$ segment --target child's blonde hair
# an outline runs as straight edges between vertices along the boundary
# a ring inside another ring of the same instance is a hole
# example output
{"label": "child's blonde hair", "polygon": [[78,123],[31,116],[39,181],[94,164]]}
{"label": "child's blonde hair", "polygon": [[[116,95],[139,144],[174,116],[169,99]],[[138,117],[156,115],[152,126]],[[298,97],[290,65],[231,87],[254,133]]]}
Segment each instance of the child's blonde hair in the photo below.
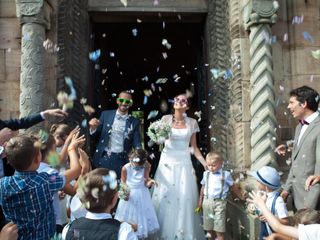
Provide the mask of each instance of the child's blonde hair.
{"label": "child's blonde hair", "polygon": [[206,156],[206,161],[218,161],[222,162],[223,160],[220,154],[216,152],[213,151],[209,152]]}

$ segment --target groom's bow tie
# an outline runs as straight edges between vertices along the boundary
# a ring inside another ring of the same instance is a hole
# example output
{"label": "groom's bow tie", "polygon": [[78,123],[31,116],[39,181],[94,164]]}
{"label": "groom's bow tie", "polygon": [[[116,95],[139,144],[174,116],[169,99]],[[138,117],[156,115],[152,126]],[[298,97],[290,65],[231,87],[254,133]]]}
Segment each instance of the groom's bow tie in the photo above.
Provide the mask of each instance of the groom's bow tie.
{"label": "groom's bow tie", "polygon": [[117,121],[118,120],[125,120],[123,121],[127,120],[128,116],[126,113],[126,115],[116,114]]}
{"label": "groom's bow tie", "polygon": [[302,126],[305,125],[309,125],[309,122],[305,121],[307,120],[301,119],[303,120],[299,120],[299,122]]}

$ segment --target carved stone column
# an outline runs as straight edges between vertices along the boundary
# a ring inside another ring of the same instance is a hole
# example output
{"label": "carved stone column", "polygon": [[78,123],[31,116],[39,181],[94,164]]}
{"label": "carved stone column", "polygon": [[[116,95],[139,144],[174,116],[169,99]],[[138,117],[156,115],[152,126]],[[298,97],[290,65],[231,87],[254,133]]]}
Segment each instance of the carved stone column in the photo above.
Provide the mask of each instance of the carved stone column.
{"label": "carved stone column", "polygon": [[275,153],[274,153],[276,134],[275,130],[277,125],[275,114],[275,98],[271,42],[272,44],[272,38],[270,26],[276,22],[276,12],[278,8],[278,4],[276,1],[268,0],[251,0],[244,9],[244,13],[246,28],[250,33],[249,37],[250,41],[250,74],[250,93],[251,105],[250,109],[251,115],[251,160],[252,162],[251,169],[255,170],[270,163],[275,163]]}
{"label": "carved stone column", "polygon": [[44,109],[44,88],[45,84],[44,73],[44,53],[43,42],[45,38],[45,29],[48,25],[48,21],[46,21],[46,14],[44,10],[44,0],[16,0],[16,10],[17,16],[20,20],[21,27],[22,31],[21,36],[21,66],[20,87],[21,91],[20,98],[20,114],[22,117]]}
{"label": "carved stone column", "polygon": [[[208,0],[208,12],[206,24],[206,36],[209,68],[225,70],[230,68],[230,50],[229,25],[229,1],[221,0]],[[210,131],[210,145],[211,149],[220,152],[223,156],[224,159],[228,159],[227,152],[228,122],[229,100],[228,90],[229,88],[229,82],[222,75],[217,78],[211,77],[208,83],[208,88],[209,92],[208,97],[208,104],[210,107],[208,110],[209,125],[211,126]]]}

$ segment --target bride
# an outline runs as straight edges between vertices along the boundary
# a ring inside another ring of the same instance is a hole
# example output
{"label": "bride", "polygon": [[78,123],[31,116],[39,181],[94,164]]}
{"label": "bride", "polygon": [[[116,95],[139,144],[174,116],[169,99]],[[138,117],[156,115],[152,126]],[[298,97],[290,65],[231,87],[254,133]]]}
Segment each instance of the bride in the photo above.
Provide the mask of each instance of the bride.
{"label": "bride", "polygon": [[[198,161],[205,167],[206,163],[197,145],[196,138],[196,132],[199,132],[199,127],[195,119],[187,117],[185,113],[189,106],[189,102],[186,95],[182,94],[174,98],[174,115],[166,115],[160,120],[172,125],[172,132],[170,138],[165,141],[165,146],[162,152],[157,170],[155,176],[155,180],[158,185],[154,189],[152,198],[157,214],[160,226],[159,234],[157,239],[176,240],[174,239],[193,240],[205,239],[200,220],[200,215],[193,212],[197,205],[198,195],[195,172],[192,165],[190,152],[194,154]],[[191,148],[188,147],[191,143]]]}

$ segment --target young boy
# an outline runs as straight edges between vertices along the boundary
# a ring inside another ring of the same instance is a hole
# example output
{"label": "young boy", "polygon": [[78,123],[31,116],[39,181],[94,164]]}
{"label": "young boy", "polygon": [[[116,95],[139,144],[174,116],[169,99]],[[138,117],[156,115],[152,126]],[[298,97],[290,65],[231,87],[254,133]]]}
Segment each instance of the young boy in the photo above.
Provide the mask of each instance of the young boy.
{"label": "young boy", "polygon": [[230,187],[233,192],[241,199],[242,199],[239,188],[235,186],[232,178],[230,172],[222,170],[223,161],[219,154],[213,152],[209,152],[206,157],[206,162],[208,169],[203,174],[203,178],[201,182],[202,186],[200,193],[198,204],[198,209],[203,208],[203,227],[205,231],[207,231],[210,236],[209,239],[215,239],[214,234],[215,232],[219,240],[223,240],[224,238],[225,227],[226,217],[226,197]]}
{"label": "young boy", "polygon": [[116,204],[118,198],[117,189],[117,178],[115,172],[109,170],[105,168],[97,168],[84,176],[79,182],[77,193],[85,207],[88,211],[85,217],[79,218],[73,221],[69,226],[66,236],[63,236],[63,239],[71,240],[74,239],[89,239],[102,240],[106,239],[111,240],[123,239],[132,240],[137,240],[138,238],[132,230],[132,227],[127,223],[122,223],[112,218],[110,213]]}
{"label": "young boy", "polygon": [[55,235],[55,219],[52,200],[54,193],[63,188],[66,183],[80,175],[81,169],[76,152],[78,144],[78,138],[73,138],[68,150],[70,159],[70,169],[63,174],[65,175],[42,173],[36,173],[41,161],[41,155],[40,150],[41,144],[31,137],[26,135],[20,135],[9,140],[5,149],[9,163],[15,170],[15,175],[0,179],[0,203],[3,209],[6,219],[18,225],[19,232],[18,233],[20,239],[48,240]]}
{"label": "young boy", "polygon": [[[257,171],[250,173],[257,181],[257,186],[258,190],[266,193],[267,197],[266,204],[268,208],[274,215],[278,217],[279,221],[283,224],[288,224],[288,214],[286,206],[280,194],[277,190],[281,187],[280,176],[276,169],[268,166],[265,166]],[[259,238],[261,240],[268,236],[272,234],[272,230],[268,224],[265,217],[260,215],[259,218],[261,222],[261,226]]]}
{"label": "young boy", "polygon": [[299,224],[298,227],[294,226],[290,226],[284,225],[279,221],[279,219],[272,214],[266,205],[265,201],[266,199],[258,193],[252,192],[253,193],[249,193],[250,199],[249,197],[248,201],[255,204],[260,210],[274,231],[289,237],[296,239],[301,239],[316,240],[320,239],[320,224],[311,224],[309,225]]}

